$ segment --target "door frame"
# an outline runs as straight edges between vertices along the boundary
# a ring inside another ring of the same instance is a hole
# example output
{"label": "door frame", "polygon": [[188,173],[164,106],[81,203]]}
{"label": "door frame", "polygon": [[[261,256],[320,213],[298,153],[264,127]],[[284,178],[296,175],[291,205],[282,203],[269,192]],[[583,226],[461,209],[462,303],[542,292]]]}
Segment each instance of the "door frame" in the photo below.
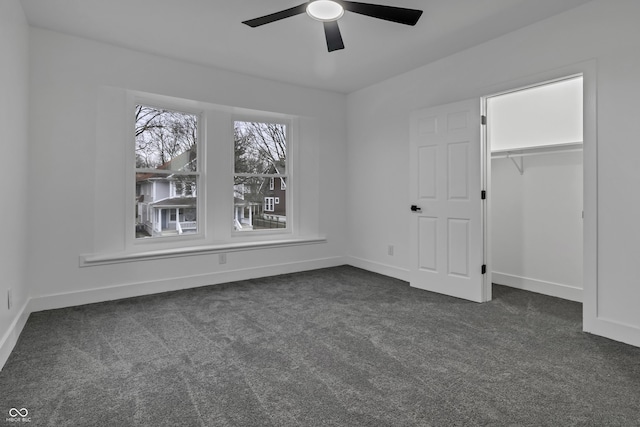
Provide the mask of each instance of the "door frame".
{"label": "door frame", "polygon": [[[481,97],[481,113],[486,116],[486,102],[487,98],[576,76],[583,76],[583,201],[584,211],[583,234],[583,331],[592,332],[598,329],[597,295],[598,291],[598,211],[597,207],[598,197],[597,178],[598,174],[597,151],[597,104],[596,99],[597,65],[595,59],[517,79],[487,88],[483,91],[487,94]],[[491,283],[492,260],[491,253],[491,203],[484,203],[484,257],[487,268],[487,281]],[[487,137],[487,127],[483,125],[482,134],[483,162],[483,184],[485,189],[491,189],[490,156]],[[492,195],[488,192],[488,201]]]}

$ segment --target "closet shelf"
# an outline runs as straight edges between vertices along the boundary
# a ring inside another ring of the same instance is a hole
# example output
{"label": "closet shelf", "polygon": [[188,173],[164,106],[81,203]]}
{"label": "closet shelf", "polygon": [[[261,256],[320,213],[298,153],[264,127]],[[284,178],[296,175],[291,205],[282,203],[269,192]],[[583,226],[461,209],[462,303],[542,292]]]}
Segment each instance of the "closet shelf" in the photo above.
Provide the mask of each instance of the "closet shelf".
{"label": "closet shelf", "polygon": [[[515,150],[497,150],[491,152],[491,159],[509,158],[518,170],[521,176],[524,174],[524,162],[523,157],[539,155],[562,153],[579,151],[583,150],[583,142],[574,142],[576,143],[559,144],[555,145],[531,147]],[[519,157],[519,162],[515,160]]]}
{"label": "closet shelf", "polygon": [[561,144],[545,146],[540,146],[518,149],[501,150],[491,151],[491,158],[501,158],[522,157],[536,155],[580,151],[583,149],[583,142],[575,142],[573,143]]}

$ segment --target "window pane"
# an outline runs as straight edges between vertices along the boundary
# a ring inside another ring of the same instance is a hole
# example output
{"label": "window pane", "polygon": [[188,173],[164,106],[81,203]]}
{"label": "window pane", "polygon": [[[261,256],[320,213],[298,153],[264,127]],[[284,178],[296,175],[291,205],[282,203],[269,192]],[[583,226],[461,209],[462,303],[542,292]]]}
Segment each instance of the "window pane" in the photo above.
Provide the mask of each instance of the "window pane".
{"label": "window pane", "polygon": [[235,173],[268,174],[285,174],[287,145],[286,136],[286,125],[282,124],[253,122],[234,121],[235,169]]}
{"label": "window pane", "polygon": [[135,142],[136,168],[172,170],[173,171],[197,171],[197,127],[198,123],[197,116],[193,114],[161,109],[137,104],[135,111],[136,124],[135,131]]}
{"label": "window pane", "polygon": [[136,173],[136,238],[142,238],[172,236],[196,233],[198,229],[197,212],[197,187],[198,177],[194,175],[174,175],[158,173],[154,174],[146,173]]}
{"label": "window pane", "polygon": [[[270,184],[272,177],[241,177],[235,176],[234,181],[234,231],[244,231],[285,228],[287,223],[286,210],[286,190],[282,189],[280,183],[281,177],[274,177],[275,185],[271,188]],[[275,203],[277,198],[279,203]]]}

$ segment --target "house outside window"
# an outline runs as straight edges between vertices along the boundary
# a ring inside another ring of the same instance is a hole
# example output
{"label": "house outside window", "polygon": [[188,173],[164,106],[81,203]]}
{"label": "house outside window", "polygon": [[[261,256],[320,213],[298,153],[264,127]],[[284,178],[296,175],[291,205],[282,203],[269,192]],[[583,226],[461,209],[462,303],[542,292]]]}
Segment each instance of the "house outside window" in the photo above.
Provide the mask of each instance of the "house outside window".
{"label": "house outside window", "polygon": [[[270,122],[235,120],[234,125],[234,151],[235,155],[234,170],[234,208],[233,229],[237,232],[281,231],[288,229],[288,216],[286,198],[286,186],[282,183],[289,178],[288,172],[290,168],[288,156],[288,129],[286,124]],[[280,203],[274,203],[277,197]]]}
{"label": "house outside window", "polygon": [[196,234],[199,230],[196,213],[200,210],[196,190],[201,187],[202,180],[199,156],[199,115],[148,105],[135,105],[135,164],[136,210],[135,233],[136,240],[180,236],[186,234]]}

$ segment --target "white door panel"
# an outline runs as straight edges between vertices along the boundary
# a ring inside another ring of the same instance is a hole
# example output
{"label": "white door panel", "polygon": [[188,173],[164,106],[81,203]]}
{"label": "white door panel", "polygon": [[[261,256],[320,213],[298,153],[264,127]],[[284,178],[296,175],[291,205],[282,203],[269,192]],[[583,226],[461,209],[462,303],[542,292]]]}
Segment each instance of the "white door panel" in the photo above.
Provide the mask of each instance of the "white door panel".
{"label": "white door panel", "polygon": [[414,287],[480,302],[484,301],[482,265],[483,261],[483,227],[481,191],[481,143],[480,100],[470,100],[416,111],[411,116],[410,179],[411,200],[416,207],[411,216],[411,249],[413,254],[410,284]]}

